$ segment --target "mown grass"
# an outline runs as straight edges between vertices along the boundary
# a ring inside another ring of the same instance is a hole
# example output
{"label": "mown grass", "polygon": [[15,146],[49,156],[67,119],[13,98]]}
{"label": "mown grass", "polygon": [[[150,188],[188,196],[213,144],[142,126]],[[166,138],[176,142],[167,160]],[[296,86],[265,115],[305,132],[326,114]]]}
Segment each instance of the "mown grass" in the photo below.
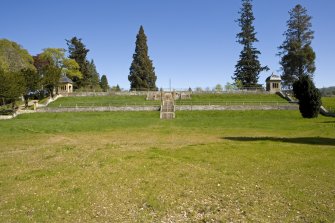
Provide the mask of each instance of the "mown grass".
{"label": "mown grass", "polygon": [[335,172],[335,118],[321,117],[314,119],[302,119],[298,111],[211,111],[201,112],[177,112],[177,118],[170,121],[160,120],[158,112],[135,112],[32,114],[19,116],[15,119],[0,122],[0,222],[179,222],[241,221],[258,222],[333,222],[335,218],[334,176]]}
{"label": "mown grass", "polygon": [[[286,103],[288,102],[277,95],[273,94],[192,94],[191,99],[181,100],[176,100],[177,105],[226,105],[257,104],[269,104]],[[114,106],[128,106],[126,105],[135,106],[143,106],[160,105],[161,101],[154,101],[146,100],[146,96],[125,96],[114,95],[110,96],[102,96],[80,97],[66,97],[60,98],[54,102],[48,105],[51,107],[77,107]]]}
{"label": "mown grass", "polygon": [[177,100],[176,103],[179,104],[196,104],[194,105],[200,104],[198,105],[205,104],[218,105],[241,104],[258,104],[262,103],[265,104],[282,103],[286,103],[288,102],[284,99],[275,94],[252,94],[248,93],[232,94],[226,93],[228,94],[218,94],[212,93],[214,94],[192,94],[192,96],[190,100]]}
{"label": "mown grass", "polygon": [[53,102],[48,105],[48,107],[73,107],[78,106],[78,107],[82,106],[85,107],[90,106],[94,107],[99,106],[121,106],[134,105],[138,106],[155,105],[160,105],[160,101],[146,101],[146,96],[125,96],[113,95],[111,96],[98,96],[76,97],[64,97],[60,98]]}
{"label": "mown grass", "polygon": [[325,108],[332,112],[335,112],[335,97],[322,97],[322,103]]}

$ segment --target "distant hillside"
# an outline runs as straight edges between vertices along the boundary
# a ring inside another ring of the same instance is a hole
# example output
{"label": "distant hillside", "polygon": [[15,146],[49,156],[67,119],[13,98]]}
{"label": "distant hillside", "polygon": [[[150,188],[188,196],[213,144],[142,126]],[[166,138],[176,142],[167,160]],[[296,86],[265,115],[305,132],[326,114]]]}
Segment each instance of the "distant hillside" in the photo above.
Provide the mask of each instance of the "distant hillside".
{"label": "distant hillside", "polygon": [[322,88],[318,89],[321,91],[322,96],[335,96],[335,86],[331,86],[333,87]]}

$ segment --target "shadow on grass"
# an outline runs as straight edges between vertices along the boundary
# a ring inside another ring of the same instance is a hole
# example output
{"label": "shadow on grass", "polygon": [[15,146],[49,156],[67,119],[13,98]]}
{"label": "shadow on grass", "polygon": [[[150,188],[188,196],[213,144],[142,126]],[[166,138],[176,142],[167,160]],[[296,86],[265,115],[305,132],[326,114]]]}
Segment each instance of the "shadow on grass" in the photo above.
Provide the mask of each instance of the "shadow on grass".
{"label": "shadow on grass", "polygon": [[319,123],[328,124],[335,124],[335,121],[323,121],[325,122],[321,122]]}
{"label": "shadow on grass", "polygon": [[228,140],[245,142],[262,141],[284,142],[287,143],[305,144],[312,145],[320,145],[335,146],[335,140],[334,138],[314,137],[306,137],[290,138],[270,137],[223,137],[223,139],[227,139]]}

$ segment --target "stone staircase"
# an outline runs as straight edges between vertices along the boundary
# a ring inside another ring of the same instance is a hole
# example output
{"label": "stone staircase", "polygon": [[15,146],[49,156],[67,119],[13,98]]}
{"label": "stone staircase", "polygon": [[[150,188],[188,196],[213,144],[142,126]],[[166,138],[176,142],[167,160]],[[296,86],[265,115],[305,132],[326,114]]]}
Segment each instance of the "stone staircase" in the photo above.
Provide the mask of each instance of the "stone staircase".
{"label": "stone staircase", "polygon": [[162,103],[160,111],[160,119],[174,119],[175,117],[175,107],[174,100],[171,93],[165,93],[162,99]]}
{"label": "stone staircase", "polygon": [[328,117],[335,117],[335,113],[330,112],[323,106],[321,106],[320,109],[320,114]]}
{"label": "stone staircase", "polygon": [[278,95],[289,102],[290,103],[298,103],[298,101],[294,100],[290,95],[281,91],[280,91],[276,93],[278,94],[276,95]]}
{"label": "stone staircase", "polygon": [[[293,100],[289,95],[284,93],[281,91],[276,93],[278,94],[278,95],[285,99],[290,103],[295,103],[299,104],[299,101]],[[324,116],[333,117],[335,117],[335,113],[332,113],[327,110],[324,106],[321,106],[320,109],[320,114]]]}

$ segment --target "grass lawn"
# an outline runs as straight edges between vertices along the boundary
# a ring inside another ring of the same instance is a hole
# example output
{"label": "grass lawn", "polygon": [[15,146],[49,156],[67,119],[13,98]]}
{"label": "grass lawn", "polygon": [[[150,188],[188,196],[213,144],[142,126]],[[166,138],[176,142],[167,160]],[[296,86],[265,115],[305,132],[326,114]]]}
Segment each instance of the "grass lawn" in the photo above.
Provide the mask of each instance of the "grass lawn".
{"label": "grass lawn", "polygon": [[298,111],[209,111],[203,112],[193,111],[191,112],[177,112],[175,120],[160,120],[158,112],[55,113],[38,113],[19,116],[15,119],[0,122],[0,222],[209,222],[213,221],[234,222],[335,222],[335,118],[321,117],[314,119],[302,119]]}
{"label": "grass lawn", "polygon": [[335,97],[322,97],[322,103],[324,107],[330,111],[335,112]]}
{"label": "grass lawn", "polygon": [[96,106],[118,106],[135,105],[139,106],[152,105],[160,105],[160,101],[149,101],[145,100],[147,96],[124,96],[115,95],[111,96],[98,96],[76,97],[63,97],[56,100],[56,101],[49,104],[48,107],[73,107],[78,106],[78,107],[82,106],[84,107],[91,106],[95,107]]}
{"label": "grass lawn", "polygon": [[[209,104],[214,105],[224,105],[259,104],[269,104],[286,103],[288,102],[277,95],[273,94],[193,94],[190,100],[176,100],[176,105],[205,105]],[[111,96],[101,96],[79,97],[65,97],[57,99],[54,103],[50,103],[48,107],[72,107],[81,106],[85,107],[90,106],[115,106],[136,105],[140,106],[151,105],[160,105],[161,101],[149,101],[145,100],[147,96],[122,96],[115,95]]]}
{"label": "grass lawn", "polygon": [[201,105],[205,104],[218,105],[224,105],[229,104],[227,105],[233,104],[231,105],[237,104],[235,105],[246,104],[269,104],[286,103],[288,102],[284,99],[275,94],[246,94],[240,93],[242,94],[193,94],[190,100],[178,100],[176,101],[177,105],[179,104],[184,105],[182,104],[189,105],[187,104]]}

